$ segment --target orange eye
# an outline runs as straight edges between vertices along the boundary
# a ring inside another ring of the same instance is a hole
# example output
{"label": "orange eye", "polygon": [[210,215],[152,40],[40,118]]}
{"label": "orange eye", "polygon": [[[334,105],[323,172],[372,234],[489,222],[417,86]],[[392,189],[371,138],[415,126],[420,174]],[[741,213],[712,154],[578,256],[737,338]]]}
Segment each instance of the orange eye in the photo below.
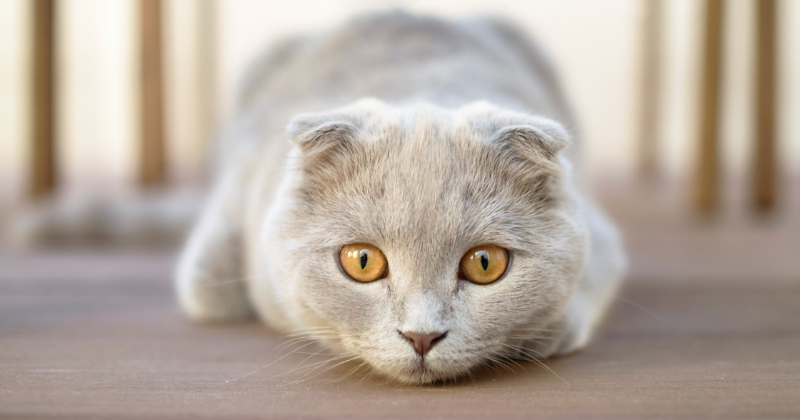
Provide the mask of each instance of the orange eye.
{"label": "orange eye", "polygon": [[497,246],[491,245],[481,245],[471,249],[462,257],[460,265],[461,274],[469,281],[478,284],[489,284],[501,277],[508,267],[509,257],[508,251]]}
{"label": "orange eye", "polygon": [[387,272],[388,264],[384,254],[377,247],[367,244],[351,244],[343,247],[340,251],[340,259],[341,265],[347,275],[359,282],[371,282],[383,278]]}

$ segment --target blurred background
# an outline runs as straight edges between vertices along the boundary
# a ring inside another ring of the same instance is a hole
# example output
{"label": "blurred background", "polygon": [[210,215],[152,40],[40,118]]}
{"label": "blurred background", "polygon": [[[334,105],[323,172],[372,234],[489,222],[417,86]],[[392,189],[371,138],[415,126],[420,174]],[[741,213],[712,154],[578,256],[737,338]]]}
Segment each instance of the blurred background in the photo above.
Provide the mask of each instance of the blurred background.
{"label": "blurred background", "polygon": [[47,195],[138,191],[157,186],[180,189],[204,185],[212,142],[231,115],[238,81],[251,58],[280,38],[299,32],[324,31],[359,13],[397,8],[450,18],[489,14],[510,19],[538,39],[554,59],[579,120],[582,133],[580,153],[584,174],[611,213],[619,219],[635,246],[639,236],[653,243],[653,226],[689,223],[691,233],[700,219],[705,230],[731,232],[744,226],[748,232],[768,232],[795,237],[800,161],[800,2],[785,0],[637,0],[421,1],[307,0],[285,1],[215,0],[1,0],[0,17],[0,216],[8,221],[13,211]]}

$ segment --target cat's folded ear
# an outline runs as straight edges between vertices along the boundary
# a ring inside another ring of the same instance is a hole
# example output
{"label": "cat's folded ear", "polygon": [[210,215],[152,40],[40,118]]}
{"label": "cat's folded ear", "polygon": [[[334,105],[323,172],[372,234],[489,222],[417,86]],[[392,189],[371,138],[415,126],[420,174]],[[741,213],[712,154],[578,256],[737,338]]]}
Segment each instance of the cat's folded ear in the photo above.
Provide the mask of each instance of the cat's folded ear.
{"label": "cat's folded ear", "polygon": [[306,167],[318,166],[330,161],[332,157],[353,151],[359,130],[355,123],[339,115],[333,114],[301,114],[292,119],[287,128],[287,136],[292,143],[300,149],[303,162]]}
{"label": "cat's folded ear", "polygon": [[507,125],[498,129],[489,139],[489,143],[498,149],[501,154],[513,159],[519,159],[536,164],[540,168],[552,173],[558,172],[561,166],[557,158],[559,152],[569,144],[569,137],[565,129],[559,124],[551,120],[540,118],[530,118]]}
{"label": "cat's folded ear", "polygon": [[354,139],[358,132],[358,128],[353,123],[335,115],[325,114],[301,114],[291,120],[287,128],[287,136],[293,144],[297,146],[305,153],[319,153],[332,148],[345,146]]}

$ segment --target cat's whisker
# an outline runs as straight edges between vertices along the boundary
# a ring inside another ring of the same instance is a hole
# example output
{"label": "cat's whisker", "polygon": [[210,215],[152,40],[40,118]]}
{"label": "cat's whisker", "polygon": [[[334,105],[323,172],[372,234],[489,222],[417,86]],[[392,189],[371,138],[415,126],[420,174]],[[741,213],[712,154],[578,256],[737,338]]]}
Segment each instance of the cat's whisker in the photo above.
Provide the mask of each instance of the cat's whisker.
{"label": "cat's whisker", "polygon": [[487,361],[484,361],[477,366],[482,367],[487,367],[495,371],[495,372],[499,374],[500,373],[492,364]]}
{"label": "cat's whisker", "polygon": [[333,331],[334,329],[333,327],[325,326],[311,326],[309,327],[303,327],[297,328],[288,333],[289,334],[304,332],[308,331],[323,330],[329,330]]}
{"label": "cat's whisker", "polygon": [[279,352],[284,350],[293,345],[297,344],[312,343],[317,342],[318,341],[313,338],[309,337],[301,337],[303,338],[294,339],[287,342],[283,343],[276,348],[276,352]]}
{"label": "cat's whisker", "polygon": [[303,372],[321,364],[330,362],[328,359],[323,361],[311,363],[307,365],[296,367],[286,372],[269,377],[270,380],[295,373]]}
{"label": "cat's whisker", "polygon": [[315,341],[323,337],[318,337],[307,335],[303,335],[305,336],[301,336],[290,339],[285,341],[276,348],[277,351],[279,351],[286,347],[298,342],[307,341]]}
{"label": "cat's whisker", "polygon": [[356,383],[360,383],[363,382],[368,379],[372,377],[375,372],[374,370],[370,369],[369,373]]}
{"label": "cat's whisker", "polygon": [[515,371],[506,364],[499,360],[491,356],[489,356],[488,359],[497,364],[503,368],[509,371],[509,372],[516,373]]}
{"label": "cat's whisker", "polygon": [[332,328],[316,328],[313,329],[293,331],[284,335],[285,338],[297,337],[299,336],[315,334],[323,334],[321,333],[334,334],[338,332]]}
{"label": "cat's whisker", "polygon": [[346,355],[340,355],[321,361],[308,364],[303,366],[299,366],[286,372],[270,377],[270,379],[277,378],[283,376],[289,375],[295,373],[301,373],[305,371],[307,373],[312,371],[326,364],[334,361],[339,360],[344,357],[349,357]]}
{"label": "cat's whisker", "polygon": [[508,338],[524,338],[522,339],[532,338],[536,339],[537,338],[546,338],[552,336],[553,334],[557,334],[561,332],[562,331],[555,330],[553,331],[544,331],[545,334],[537,335],[538,331],[530,331],[530,335],[526,334],[527,335],[509,335]]}
{"label": "cat's whisker", "polygon": [[540,335],[536,334],[527,335],[516,335],[508,336],[508,338],[512,339],[533,340],[542,340],[551,338],[555,335],[559,334],[561,332],[555,332],[553,333],[549,333]]}
{"label": "cat's whisker", "polygon": [[[313,366],[318,366],[347,357],[350,355],[346,354],[339,354],[329,357],[324,360],[316,362],[297,367],[291,371],[300,371],[304,370],[309,369]],[[305,363],[305,360],[302,362],[301,363]]]}
{"label": "cat's whisker", "polygon": [[[288,351],[287,355],[303,355],[303,353],[309,353],[316,355],[321,352],[333,350],[332,346],[322,344],[316,340],[311,339],[307,340],[301,341],[292,344],[298,346],[290,350],[287,347],[282,350],[284,351]],[[319,352],[313,351],[314,349],[309,349],[304,352],[299,351],[309,346],[318,346],[322,348]],[[333,355],[337,355],[340,353],[335,351]]]}
{"label": "cat's whisker", "polygon": [[559,330],[550,329],[546,328],[530,327],[527,327],[523,328],[516,328],[511,330],[511,331],[516,332],[537,331],[535,332],[556,332]]}
{"label": "cat's whisker", "polygon": [[321,334],[316,336],[306,336],[294,338],[283,343],[276,348],[276,351],[280,351],[292,345],[305,342],[318,342],[322,339],[335,339],[339,337],[336,335],[325,335]]}
{"label": "cat's whisker", "polygon": [[285,338],[291,338],[303,336],[309,336],[317,334],[337,334],[338,332],[332,329],[316,329],[318,330],[298,331],[290,333],[283,336]]}
{"label": "cat's whisker", "polygon": [[[519,347],[519,352],[520,350],[521,355],[525,356],[524,360],[527,360],[535,363],[547,370],[555,376],[560,380],[568,385],[570,384],[549,367],[541,360],[537,358],[526,353],[527,351],[531,351],[541,355],[538,351],[531,349]],[[511,346],[503,344],[506,346]],[[517,345],[513,347],[518,347]]]}
{"label": "cat's whisker", "polygon": [[351,369],[338,379],[335,381],[337,382],[341,381],[345,379],[356,372],[360,369],[367,364],[367,362],[363,362]]}
{"label": "cat's whisker", "polygon": [[[543,341],[536,338],[541,338],[539,337],[516,337],[516,340],[517,339],[521,340],[524,342],[530,342],[541,346],[545,345]],[[546,338],[542,337],[540,337],[544,340]],[[511,338],[515,338],[515,337],[508,337]]]}
{"label": "cat's whisker", "polygon": [[[291,384],[299,382],[303,380],[308,380],[312,379],[329,371],[345,363],[355,360],[359,359],[359,356],[354,356],[350,358],[340,362],[318,373],[311,377],[305,378],[309,373],[314,372],[312,371],[305,374],[297,380],[289,384]],[[351,354],[346,356],[352,356]]]}
{"label": "cat's whisker", "polygon": [[329,346],[322,349],[318,352],[312,354],[308,356],[302,361],[298,364],[302,364],[304,363],[313,357],[317,355],[322,352],[330,349],[330,347]]}
{"label": "cat's whisker", "polygon": [[544,355],[536,350],[527,347],[511,345],[509,344],[502,344],[505,346],[514,349],[518,351],[522,354],[527,356],[528,355],[522,352],[525,352],[530,351],[536,353],[541,357],[544,358]]}
{"label": "cat's whisker", "polygon": [[319,336],[305,336],[293,338],[285,341],[276,348],[277,351],[283,350],[285,348],[297,343],[307,341],[320,341],[324,339],[333,339],[337,336],[329,335],[325,336],[321,335]]}
{"label": "cat's whisker", "polygon": [[656,320],[661,321],[662,319],[654,313],[646,308],[636,303],[621,297],[622,296],[614,295],[613,298],[617,299],[632,306],[641,310],[654,317]]}
{"label": "cat's whisker", "polygon": [[307,327],[309,328],[298,329],[284,335],[284,337],[293,337],[295,336],[318,332],[335,332],[334,328],[326,327]]}
{"label": "cat's whisker", "polygon": [[[316,369],[325,365],[326,364],[341,360],[348,357],[352,357],[353,355],[349,353],[342,353],[344,354],[339,354],[322,361],[313,363],[308,365],[300,370],[310,370],[305,373],[309,373]],[[310,368],[311,366],[315,366],[314,368]]]}
{"label": "cat's whisker", "polygon": [[[291,352],[279,358],[274,361],[267,364],[251,372],[231,380],[227,380],[226,383],[231,382],[235,382],[245,377],[249,376],[258,372],[278,362],[291,355],[294,352]],[[301,347],[301,348],[306,347],[314,343],[310,343]],[[300,349],[295,349],[298,350]]]}
{"label": "cat's whisker", "polygon": [[522,369],[527,373],[527,369],[526,369],[516,361],[514,360],[510,357],[505,355],[499,354],[496,356],[501,357],[505,360],[518,366]]}
{"label": "cat's whisker", "polygon": [[555,376],[565,384],[570,386],[570,384],[542,361],[538,359],[533,359],[532,361],[537,364],[551,373]]}
{"label": "cat's whisker", "polygon": [[474,376],[471,372],[470,373],[468,370],[467,375],[471,380],[473,384],[476,391],[478,390],[478,389]]}

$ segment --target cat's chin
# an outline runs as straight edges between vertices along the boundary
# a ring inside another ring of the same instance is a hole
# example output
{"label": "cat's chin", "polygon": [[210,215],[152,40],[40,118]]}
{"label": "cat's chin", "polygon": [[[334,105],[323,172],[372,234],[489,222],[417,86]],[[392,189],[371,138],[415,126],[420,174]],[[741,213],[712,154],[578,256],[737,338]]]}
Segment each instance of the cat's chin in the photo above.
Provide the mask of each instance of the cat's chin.
{"label": "cat's chin", "polygon": [[461,376],[448,373],[442,372],[427,368],[419,368],[411,370],[401,370],[390,372],[381,372],[385,375],[397,382],[402,384],[413,385],[424,385],[431,384],[451,379],[455,376]]}
{"label": "cat's chin", "polygon": [[390,367],[372,365],[373,369],[385,376],[399,383],[410,385],[424,385],[456,379],[467,374],[469,368],[465,366],[439,366],[439,363],[429,363],[426,361],[418,361],[404,366],[394,366]]}

